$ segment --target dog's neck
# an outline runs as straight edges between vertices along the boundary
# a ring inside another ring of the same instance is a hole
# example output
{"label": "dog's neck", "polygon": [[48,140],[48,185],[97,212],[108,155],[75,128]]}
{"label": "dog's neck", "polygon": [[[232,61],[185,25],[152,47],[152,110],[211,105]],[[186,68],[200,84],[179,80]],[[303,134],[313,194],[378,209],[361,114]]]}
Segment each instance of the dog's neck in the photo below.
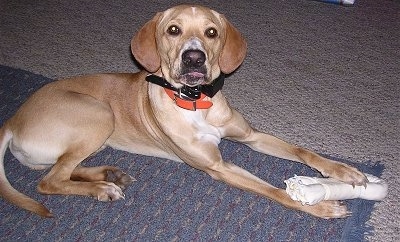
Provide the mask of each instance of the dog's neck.
{"label": "dog's neck", "polygon": [[173,99],[178,106],[182,108],[194,111],[198,109],[209,109],[212,105],[211,101],[203,100],[207,97],[211,98],[217,93],[221,90],[224,84],[225,75],[222,73],[210,84],[206,85],[202,85],[191,87],[185,85],[179,89],[170,84],[167,80],[157,75],[151,74],[146,77],[146,81],[150,82],[163,87],[165,91],[171,99]]}

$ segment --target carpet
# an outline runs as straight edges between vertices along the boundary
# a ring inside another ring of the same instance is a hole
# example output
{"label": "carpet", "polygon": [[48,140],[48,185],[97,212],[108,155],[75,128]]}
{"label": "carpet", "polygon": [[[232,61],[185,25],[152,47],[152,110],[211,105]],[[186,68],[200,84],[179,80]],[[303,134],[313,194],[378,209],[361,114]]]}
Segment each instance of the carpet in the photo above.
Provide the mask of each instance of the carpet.
{"label": "carpet", "polygon": [[[114,164],[138,180],[125,191],[126,199],[108,203],[100,202],[90,198],[74,196],[49,196],[41,195],[36,192],[36,185],[47,171],[33,171],[23,166],[7,151],[5,158],[6,175],[16,189],[41,202],[55,214],[55,218],[44,219],[15,207],[0,199],[0,207],[1,211],[0,226],[1,241],[198,241],[364,241],[367,234],[372,233],[373,227],[365,225],[371,214],[375,202],[356,199],[345,202],[354,215],[344,219],[325,220],[316,218],[304,213],[289,210],[276,203],[256,195],[244,192],[213,180],[207,175],[184,164],[153,157],[141,156],[107,148],[84,162],[88,167],[104,164]],[[228,141],[222,141],[220,146],[224,159],[234,163],[248,170],[278,187],[284,188],[284,180],[294,175],[319,176],[316,172],[304,165],[257,153],[243,145]],[[9,118],[23,101],[36,89],[52,80],[48,78],[25,71],[0,65],[0,124]],[[381,163],[355,163],[345,160],[339,160],[355,166],[364,172],[380,176],[384,168]]]}

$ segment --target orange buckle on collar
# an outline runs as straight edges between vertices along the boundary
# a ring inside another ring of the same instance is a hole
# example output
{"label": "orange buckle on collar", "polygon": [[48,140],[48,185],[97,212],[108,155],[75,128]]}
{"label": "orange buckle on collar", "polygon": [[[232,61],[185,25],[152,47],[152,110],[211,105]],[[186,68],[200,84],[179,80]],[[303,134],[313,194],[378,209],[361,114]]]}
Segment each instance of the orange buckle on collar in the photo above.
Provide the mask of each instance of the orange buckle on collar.
{"label": "orange buckle on collar", "polygon": [[167,88],[163,88],[167,94],[176,104],[176,105],[180,107],[188,110],[195,111],[198,109],[207,109],[209,108],[214,104],[210,101],[206,101],[202,100],[206,97],[206,95],[202,93],[199,100],[189,100],[182,98],[174,91]]}

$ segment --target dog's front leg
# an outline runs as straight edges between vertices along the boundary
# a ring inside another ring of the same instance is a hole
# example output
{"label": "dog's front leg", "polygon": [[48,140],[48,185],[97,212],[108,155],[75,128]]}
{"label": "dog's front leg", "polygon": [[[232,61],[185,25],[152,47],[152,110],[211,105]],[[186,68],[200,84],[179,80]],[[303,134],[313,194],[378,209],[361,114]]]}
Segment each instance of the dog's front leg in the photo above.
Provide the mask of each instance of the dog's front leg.
{"label": "dog's front leg", "polygon": [[318,217],[325,218],[339,218],[349,216],[346,206],[337,201],[324,201],[312,206],[302,206],[300,202],[294,201],[288,196],[284,190],[276,188],[265,181],[259,178],[247,171],[231,163],[228,163],[223,160],[217,146],[213,144],[207,144],[199,142],[195,144],[191,143],[197,147],[198,152],[192,152],[189,154],[183,154],[183,158],[186,163],[209,174],[213,178],[224,182],[230,185],[244,190],[249,191],[276,201],[289,208],[303,211]]}
{"label": "dog's front leg", "polygon": [[228,138],[242,142],[246,144],[253,149],[260,152],[281,158],[295,161],[303,163],[317,170],[327,177],[331,177],[352,185],[366,185],[367,180],[364,174],[356,169],[343,163],[331,160],[323,157],[313,152],[306,149],[289,144],[273,136],[252,129],[245,119],[240,114],[234,111],[232,117],[225,127],[224,132],[227,137]]}

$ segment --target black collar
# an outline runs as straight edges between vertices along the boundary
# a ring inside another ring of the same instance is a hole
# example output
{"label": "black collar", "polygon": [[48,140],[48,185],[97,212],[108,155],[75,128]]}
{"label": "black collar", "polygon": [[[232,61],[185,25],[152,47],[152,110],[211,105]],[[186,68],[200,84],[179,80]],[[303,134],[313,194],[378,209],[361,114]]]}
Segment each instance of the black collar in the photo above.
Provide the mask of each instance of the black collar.
{"label": "black collar", "polygon": [[211,84],[195,86],[196,87],[183,86],[182,88],[178,89],[173,86],[165,79],[156,75],[150,74],[146,77],[146,81],[150,82],[165,88],[178,92],[180,96],[186,97],[190,99],[195,100],[199,99],[202,93],[211,98],[217,93],[221,90],[224,84],[225,74],[221,73]]}

